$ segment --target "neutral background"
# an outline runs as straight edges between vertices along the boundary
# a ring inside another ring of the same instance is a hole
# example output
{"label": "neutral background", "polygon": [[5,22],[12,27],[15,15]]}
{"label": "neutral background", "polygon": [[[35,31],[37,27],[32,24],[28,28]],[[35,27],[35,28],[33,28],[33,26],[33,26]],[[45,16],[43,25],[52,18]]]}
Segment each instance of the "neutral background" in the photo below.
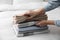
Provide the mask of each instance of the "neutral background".
{"label": "neutral background", "polygon": [[12,4],[13,2],[13,0],[0,0],[0,4],[6,4],[4,3],[8,4]]}
{"label": "neutral background", "polygon": [[[37,34],[37,35],[27,36],[27,37],[17,37],[14,31],[14,29],[13,29],[13,16],[17,14],[20,14],[20,15],[23,14],[25,11],[27,11],[27,9],[24,10],[13,10],[13,11],[7,11],[6,10],[2,12],[0,12],[0,40],[60,40],[60,27],[55,26],[51,25],[49,27],[50,32],[45,34]],[[60,20],[60,8],[57,8],[57,9],[50,11],[46,13],[48,15],[48,20]],[[41,5],[42,3],[40,4],[38,2],[35,3],[32,3],[32,7],[30,7],[30,10],[31,8],[35,8],[35,9],[43,5]],[[0,1],[0,4],[5,4],[6,3],[6,4],[9,4],[8,6],[10,5],[10,3],[13,3],[11,2],[12,0],[2,0]],[[18,4],[21,5],[20,2],[17,0],[15,1],[16,3],[15,4]],[[25,6],[26,8],[29,8],[28,6],[25,5],[21,6],[21,9],[22,7],[24,8]],[[45,5],[45,3],[42,4]],[[2,6],[2,7],[5,7],[5,6]],[[10,8],[8,7],[7,9]],[[37,5],[38,3],[39,5]],[[39,0],[36,0],[39,1]],[[36,5],[33,5],[36,4]],[[15,6],[17,6],[15,5]],[[35,0],[34,0],[35,1]],[[18,2],[17,1],[18,1]],[[37,5],[37,6],[36,5]],[[7,7],[7,6],[6,7]],[[23,7],[24,6],[24,7]],[[0,7],[1,8],[1,7]],[[11,7],[12,8],[12,7]],[[13,7],[14,8],[14,7]],[[16,7],[17,8],[17,7]],[[29,10],[29,9],[28,10]]]}
{"label": "neutral background", "polygon": [[[18,11],[10,11],[0,12],[0,40],[60,40],[60,27],[54,26],[49,26],[49,28],[50,32],[45,34],[39,34],[30,36],[22,37],[17,37],[14,31],[13,26],[12,19],[13,15],[17,14],[24,13],[25,10],[22,10]],[[58,9],[51,11],[47,13],[48,15],[48,19],[51,20],[56,20],[60,19],[60,9],[56,8]]]}

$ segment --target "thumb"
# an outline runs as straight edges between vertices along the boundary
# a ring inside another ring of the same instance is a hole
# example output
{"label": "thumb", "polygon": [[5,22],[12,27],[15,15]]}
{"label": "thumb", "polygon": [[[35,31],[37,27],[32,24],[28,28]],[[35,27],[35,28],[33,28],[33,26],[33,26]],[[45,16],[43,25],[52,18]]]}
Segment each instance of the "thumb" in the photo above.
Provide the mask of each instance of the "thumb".
{"label": "thumb", "polygon": [[40,21],[38,21],[37,20],[36,25],[40,25]]}

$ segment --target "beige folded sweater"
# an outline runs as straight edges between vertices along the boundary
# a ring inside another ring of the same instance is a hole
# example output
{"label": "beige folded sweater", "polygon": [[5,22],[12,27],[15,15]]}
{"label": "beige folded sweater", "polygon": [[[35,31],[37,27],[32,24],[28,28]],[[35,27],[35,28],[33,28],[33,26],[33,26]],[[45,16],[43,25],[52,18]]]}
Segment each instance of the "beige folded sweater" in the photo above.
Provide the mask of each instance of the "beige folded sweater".
{"label": "beige folded sweater", "polygon": [[[36,21],[47,20],[47,18],[48,18],[46,14],[42,15],[38,15],[36,16],[34,15],[30,15],[33,16],[34,16],[31,20],[29,20],[29,22],[32,21]],[[26,19],[28,18],[25,16],[15,16],[14,18],[16,19],[13,20],[15,24],[19,24],[21,22],[28,21]]]}

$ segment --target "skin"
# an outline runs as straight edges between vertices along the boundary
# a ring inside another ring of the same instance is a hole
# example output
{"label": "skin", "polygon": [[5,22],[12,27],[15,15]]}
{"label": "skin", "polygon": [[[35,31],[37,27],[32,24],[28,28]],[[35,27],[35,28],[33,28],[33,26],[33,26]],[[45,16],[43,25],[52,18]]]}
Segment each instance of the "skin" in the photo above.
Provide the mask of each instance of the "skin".
{"label": "skin", "polygon": [[[41,8],[39,9],[27,11],[24,15],[25,16],[32,15],[33,14],[40,15],[44,15],[45,13],[45,12],[44,8]],[[38,21],[36,25],[40,26],[51,25],[55,25],[53,20],[41,20],[43,21]],[[29,20],[33,18],[33,17],[28,16],[30,17],[26,18]]]}
{"label": "skin", "polygon": [[38,21],[36,25],[41,26],[50,25],[54,25],[54,21],[52,20],[45,20],[41,21]]}

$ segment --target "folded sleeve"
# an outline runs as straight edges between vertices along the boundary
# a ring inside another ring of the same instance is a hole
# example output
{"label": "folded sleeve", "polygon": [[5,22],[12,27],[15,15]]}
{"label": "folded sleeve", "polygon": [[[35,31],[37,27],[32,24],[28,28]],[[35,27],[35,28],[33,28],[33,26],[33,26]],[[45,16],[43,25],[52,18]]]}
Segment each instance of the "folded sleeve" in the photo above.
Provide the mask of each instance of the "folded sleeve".
{"label": "folded sleeve", "polygon": [[54,20],[54,24],[59,27],[60,27],[60,20]]}
{"label": "folded sleeve", "polygon": [[49,1],[45,7],[44,5],[44,8],[46,12],[56,8],[60,5],[60,2],[58,1],[50,1],[50,3]]}

